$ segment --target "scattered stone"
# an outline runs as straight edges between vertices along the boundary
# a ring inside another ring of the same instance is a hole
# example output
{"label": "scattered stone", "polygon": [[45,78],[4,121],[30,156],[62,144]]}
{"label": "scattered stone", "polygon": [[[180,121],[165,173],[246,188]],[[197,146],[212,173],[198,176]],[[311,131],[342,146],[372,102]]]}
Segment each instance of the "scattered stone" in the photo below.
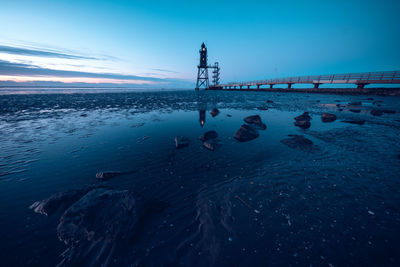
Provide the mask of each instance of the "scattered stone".
{"label": "scattered stone", "polygon": [[292,138],[289,138],[281,140],[281,142],[291,148],[304,151],[308,151],[312,149],[313,143],[312,141],[308,139],[301,135],[287,135]]}
{"label": "scattered stone", "polygon": [[209,150],[214,151],[217,145],[217,142],[215,140],[214,138],[214,140],[210,140],[203,142],[203,146]]}
{"label": "scattered stone", "polygon": [[371,115],[376,116],[382,116],[383,115],[383,111],[381,110],[374,110],[376,109],[370,111]]}
{"label": "scattered stone", "polygon": [[270,100],[265,101],[268,103],[274,103],[274,101]]}
{"label": "scattered stone", "polygon": [[183,136],[176,136],[175,139],[174,138],[176,148],[179,149],[185,147],[187,147],[189,144],[189,139]]}
{"label": "scattered stone", "polygon": [[303,129],[306,129],[310,128],[311,124],[310,121],[306,120],[296,120],[296,123],[295,121],[294,125]]}
{"label": "scattered stone", "polygon": [[259,135],[259,133],[255,129],[248,125],[244,124],[243,124],[237,132],[235,133],[234,138],[241,142],[244,142],[252,140],[258,137]]}
{"label": "scattered stone", "polygon": [[107,180],[113,178],[122,174],[122,172],[118,171],[103,171],[105,172],[100,172],[96,174],[96,178],[100,179],[101,180]]}
{"label": "scattered stone", "polygon": [[373,101],[372,100],[374,99],[371,97],[366,99],[367,100]]}
{"label": "scattered stone", "polygon": [[232,115],[231,114],[227,114],[227,117],[232,117]]}
{"label": "scattered stone", "polygon": [[341,108],[339,108],[338,111],[340,111],[340,112],[344,110]]}
{"label": "scattered stone", "polygon": [[357,119],[355,120],[344,120],[341,122],[353,124],[363,125],[365,122],[366,121],[361,119]]}
{"label": "scattered stone", "polygon": [[217,116],[220,112],[217,108],[213,108],[210,113],[212,116],[213,117]]}
{"label": "scattered stone", "polygon": [[257,126],[261,129],[263,130],[266,129],[266,125],[262,122],[261,117],[258,115],[251,115],[253,116],[249,116],[245,118],[244,117],[244,121],[249,124],[252,124]]}
{"label": "scattered stone", "polygon": [[268,107],[257,107],[257,109],[261,110],[265,110],[263,111],[268,110]]}
{"label": "scattered stone", "polygon": [[336,120],[337,119],[336,115],[327,113],[323,113],[321,117],[322,122],[332,122]]}
{"label": "scattered stone", "polygon": [[30,207],[34,212],[48,216],[52,215],[55,212],[61,208],[67,209],[71,205],[78,200],[89,191],[91,190],[90,187],[89,189],[69,190],[70,191],[60,192],[55,194],[44,200],[33,203]]}
{"label": "scattered stone", "polygon": [[217,138],[218,136],[217,132],[213,130],[209,131],[208,131],[201,135],[199,139],[204,142],[205,141]]}
{"label": "scattered stone", "polygon": [[360,101],[354,101],[356,102],[351,102],[347,105],[353,106],[357,106],[362,105],[362,102]]}
{"label": "scattered stone", "polygon": [[311,117],[310,117],[308,112],[304,112],[303,114],[296,117],[295,118],[296,121],[310,121],[311,119]]}
{"label": "scattered stone", "polygon": [[360,113],[362,111],[359,109],[349,109],[350,112],[356,113]]}

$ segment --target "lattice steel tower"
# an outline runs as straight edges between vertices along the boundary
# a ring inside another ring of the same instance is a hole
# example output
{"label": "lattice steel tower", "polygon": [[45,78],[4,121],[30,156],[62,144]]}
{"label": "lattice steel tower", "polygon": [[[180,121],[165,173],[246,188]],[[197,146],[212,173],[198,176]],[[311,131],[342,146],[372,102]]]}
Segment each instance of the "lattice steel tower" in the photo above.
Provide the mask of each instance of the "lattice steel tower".
{"label": "lattice steel tower", "polygon": [[198,66],[198,72],[196,86],[195,90],[198,90],[203,87],[206,89],[209,88],[208,65],[207,67],[207,49],[204,43],[204,41],[201,46],[201,48],[199,52],[200,54],[200,63]]}

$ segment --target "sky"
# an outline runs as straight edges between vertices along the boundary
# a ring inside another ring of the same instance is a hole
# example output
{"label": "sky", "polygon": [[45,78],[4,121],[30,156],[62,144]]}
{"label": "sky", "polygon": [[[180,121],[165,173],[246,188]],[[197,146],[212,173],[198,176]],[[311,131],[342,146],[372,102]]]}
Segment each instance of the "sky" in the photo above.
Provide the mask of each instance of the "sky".
{"label": "sky", "polygon": [[357,72],[400,70],[400,0],[374,1],[340,1],[288,1],[284,0],[264,1],[208,1],[140,1],[38,0],[32,1],[0,0],[0,85],[10,81],[20,84],[80,84],[166,88],[185,88],[194,86],[199,62],[199,49],[203,40],[207,46],[209,63],[220,62],[222,82],[255,80],[279,77]]}

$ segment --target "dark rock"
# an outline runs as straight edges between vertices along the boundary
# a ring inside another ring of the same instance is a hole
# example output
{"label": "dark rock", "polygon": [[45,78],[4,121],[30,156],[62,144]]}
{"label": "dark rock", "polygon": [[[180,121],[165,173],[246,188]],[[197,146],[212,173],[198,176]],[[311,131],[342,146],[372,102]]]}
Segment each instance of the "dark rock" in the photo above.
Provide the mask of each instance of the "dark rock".
{"label": "dark rock", "polygon": [[362,102],[360,101],[354,101],[356,102],[351,102],[347,105],[356,106],[362,105]]}
{"label": "dark rock", "polygon": [[105,172],[100,172],[96,174],[96,178],[100,179],[101,180],[107,180],[113,178],[122,174],[122,172],[118,171],[103,171]]}
{"label": "dark rock", "polygon": [[311,119],[311,117],[310,117],[308,112],[304,112],[303,114],[296,117],[295,118],[296,121],[310,121]]}
{"label": "dark rock", "polygon": [[92,189],[91,187],[87,189],[71,190],[57,193],[44,200],[33,203],[30,207],[34,212],[48,216],[52,214],[61,208],[66,209],[75,202]]}
{"label": "dark rock", "polygon": [[292,138],[289,138],[281,140],[281,142],[291,148],[306,151],[311,150],[313,146],[313,142],[310,140],[306,138],[301,135],[287,135]]}
{"label": "dark rock", "polygon": [[255,129],[248,125],[244,124],[243,124],[237,132],[235,133],[234,138],[241,142],[244,142],[252,140],[258,137],[259,135],[259,133]]}
{"label": "dark rock", "polygon": [[350,112],[356,113],[360,113],[362,111],[359,109],[349,109]]}
{"label": "dark rock", "polygon": [[133,194],[127,191],[108,190],[103,188],[95,189],[89,192],[69,207],[61,217],[57,230],[59,239],[68,245],[83,241],[114,241],[112,240],[127,238],[135,232],[138,221],[136,202]]}
{"label": "dark rock", "polygon": [[210,113],[212,116],[213,117],[217,116],[220,112],[217,108],[213,108]]}
{"label": "dark rock", "polygon": [[365,99],[368,100],[372,101],[374,99],[370,97],[370,98]]}
{"label": "dark rock", "polygon": [[232,115],[230,114],[225,115],[228,117],[232,117]]}
{"label": "dark rock", "polygon": [[189,139],[183,136],[176,136],[174,140],[175,142],[176,148],[180,148],[187,147],[189,144]]}
{"label": "dark rock", "polygon": [[341,122],[353,124],[363,125],[365,122],[365,120],[360,119],[358,120],[344,120]]}
{"label": "dark rock", "polygon": [[258,128],[263,130],[266,129],[266,125],[262,122],[261,117],[258,115],[251,115],[253,116],[249,116],[245,118],[244,119],[244,120],[246,123],[258,126]]}
{"label": "dark rock", "polygon": [[208,131],[201,135],[199,139],[204,142],[205,141],[217,138],[218,136],[217,132],[213,130],[209,131]]}
{"label": "dark rock", "polygon": [[394,110],[382,110],[384,113],[389,114],[394,114],[397,112]]}
{"label": "dark rock", "polygon": [[371,110],[371,115],[376,116],[382,116],[383,115],[383,111],[381,110]]}
{"label": "dark rock", "polygon": [[327,113],[323,113],[321,117],[321,120],[324,122],[332,122],[336,120],[337,119],[336,115]]}
{"label": "dark rock", "polygon": [[306,120],[296,120],[296,123],[295,121],[294,125],[303,129],[306,129],[310,128],[311,124],[310,121]]}
{"label": "dark rock", "polygon": [[268,103],[274,103],[274,101],[270,100],[265,101]]}
{"label": "dark rock", "polygon": [[268,110],[268,107],[257,107],[257,109],[262,110]]}
{"label": "dark rock", "polygon": [[341,108],[339,108],[338,111],[340,111],[340,112],[344,110]]}

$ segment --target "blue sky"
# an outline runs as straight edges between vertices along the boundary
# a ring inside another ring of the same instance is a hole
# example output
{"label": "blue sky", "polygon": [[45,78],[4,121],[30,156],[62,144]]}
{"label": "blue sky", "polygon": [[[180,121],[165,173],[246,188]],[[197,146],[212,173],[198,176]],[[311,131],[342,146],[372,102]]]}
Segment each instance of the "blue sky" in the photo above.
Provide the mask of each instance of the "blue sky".
{"label": "blue sky", "polygon": [[251,1],[84,1],[37,1],[0,0],[0,81],[9,80],[24,82],[32,80],[47,81],[130,84],[158,87],[180,87],[193,86],[196,76],[196,68],[199,59],[198,50],[204,40],[208,46],[210,63],[220,62],[222,81],[248,80],[300,75],[392,70],[400,70],[400,1]]}

